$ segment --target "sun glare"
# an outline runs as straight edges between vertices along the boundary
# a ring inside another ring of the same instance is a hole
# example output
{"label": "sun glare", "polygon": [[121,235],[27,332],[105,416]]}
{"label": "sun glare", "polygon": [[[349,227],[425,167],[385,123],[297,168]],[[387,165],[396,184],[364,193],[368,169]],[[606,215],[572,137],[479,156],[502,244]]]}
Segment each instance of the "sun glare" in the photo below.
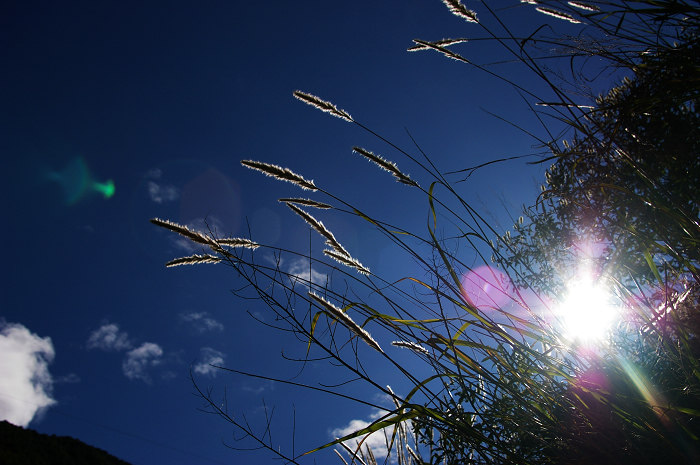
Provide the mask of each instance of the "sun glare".
{"label": "sun glare", "polygon": [[567,287],[567,294],[559,309],[559,313],[565,336],[573,340],[581,342],[593,342],[602,338],[612,326],[619,314],[619,305],[616,305],[615,298],[605,287],[586,277],[580,277],[571,281]]}

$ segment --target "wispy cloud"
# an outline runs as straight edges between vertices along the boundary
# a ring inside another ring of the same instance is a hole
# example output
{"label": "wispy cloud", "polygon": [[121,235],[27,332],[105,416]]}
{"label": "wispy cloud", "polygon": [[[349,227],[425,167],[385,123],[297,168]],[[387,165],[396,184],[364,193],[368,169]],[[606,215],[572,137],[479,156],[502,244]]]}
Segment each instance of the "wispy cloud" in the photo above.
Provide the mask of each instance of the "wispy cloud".
{"label": "wispy cloud", "polygon": [[210,316],[208,312],[191,312],[189,313],[181,313],[180,316],[181,321],[189,324],[200,333],[211,331],[221,331],[225,328],[222,324]]}
{"label": "wispy cloud", "polygon": [[180,194],[179,190],[174,186],[160,182],[162,175],[162,171],[159,169],[154,169],[147,172],[147,177],[151,179],[147,182],[147,187],[149,198],[154,202],[160,204],[173,201],[179,198]]}
{"label": "wispy cloud", "polygon": [[87,341],[87,349],[99,349],[107,351],[120,351],[129,349],[133,346],[126,332],[120,331],[118,324],[106,323],[91,333]]}
{"label": "wispy cloud", "polygon": [[242,391],[251,393],[257,395],[274,390],[275,386],[274,381],[266,380],[261,382],[254,385],[242,385],[241,388]]}
{"label": "wispy cloud", "polygon": [[152,201],[159,204],[176,200],[179,198],[179,192],[177,188],[171,185],[163,184],[156,183],[155,181],[149,181],[147,185],[148,193],[151,200]]}
{"label": "wispy cloud", "polygon": [[49,337],[42,338],[31,332],[21,324],[6,323],[0,319],[0,420],[6,420],[16,425],[25,427],[44,409],[56,403],[52,396],[52,390],[53,380],[48,368],[55,355],[53,344]]}
{"label": "wispy cloud", "polygon": [[160,364],[163,351],[161,347],[157,344],[149,342],[145,342],[138,347],[128,352],[122,364],[122,369],[125,376],[130,379],[139,379],[148,383],[151,380],[148,372],[149,368]]}
{"label": "wispy cloud", "polygon": [[308,259],[299,258],[290,262],[286,268],[286,270],[290,275],[290,279],[292,280],[292,284],[302,284],[308,288],[310,282],[317,285],[323,286],[327,283],[328,279],[327,275],[318,271],[311,266]]}
{"label": "wispy cloud", "polygon": [[193,367],[193,371],[198,374],[209,376],[215,376],[218,369],[211,365],[221,366],[224,362],[224,354],[221,352],[209,347],[205,347],[200,350],[200,357],[197,363]]}

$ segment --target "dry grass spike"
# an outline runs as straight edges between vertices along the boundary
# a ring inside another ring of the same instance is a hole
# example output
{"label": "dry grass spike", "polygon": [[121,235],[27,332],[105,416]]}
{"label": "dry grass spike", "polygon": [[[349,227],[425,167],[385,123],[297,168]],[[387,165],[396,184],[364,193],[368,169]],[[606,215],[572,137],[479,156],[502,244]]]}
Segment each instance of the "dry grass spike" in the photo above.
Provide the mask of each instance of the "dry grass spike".
{"label": "dry grass spike", "polygon": [[478,23],[476,12],[468,9],[462,4],[460,0],[443,0],[443,2],[453,14],[462,18],[469,22]]}
{"label": "dry grass spike", "polygon": [[399,347],[406,348],[418,353],[424,354],[425,355],[429,355],[429,351],[419,344],[408,341],[392,341],[392,345]]}
{"label": "dry grass spike", "polygon": [[[434,44],[441,47],[445,47],[456,44],[468,42],[468,39],[464,38],[458,38],[456,39],[442,39],[437,41],[431,42]],[[406,50],[410,52],[424,50],[429,50],[430,48],[424,45],[417,44],[411,47]]]}
{"label": "dry grass spike", "polygon": [[582,10],[592,12],[597,12],[601,10],[597,6],[588,4],[586,3],[575,1],[568,1],[567,3],[571,6]]}
{"label": "dry grass spike", "polygon": [[384,353],[379,345],[366,330],[361,327],[350,318],[347,314],[337,307],[323,298],[312,292],[308,292],[308,295],[322,307],[328,311],[333,317],[340,321],[349,329],[370,346],[381,353]]}
{"label": "dry grass spike", "polygon": [[294,97],[322,111],[327,112],[348,122],[353,122],[353,120],[349,113],[343,110],[339,109],[332,103],[321,99],[311,94],[310,94],[297,90],[293,92]]}
{"label": "dry grass spike", "polygon": [[281,198],[277,201],[287,203],[291,203],[308,206],[310,207],[322,209],[329,209],[333,208],[331,205],[313,200],[309,199],[301,198]]}
{"label": "dry grass spike", "polygon": [[318,189],[312,180],[307,180],[301,176],[286,168],[281,167],[277,165],[251,160],[242,160],[241,164],[246,167],[259,171],[266,175],[274,178],[292,183],[306,190],[317,191]]}
{"label": "dry grass spike", "polygon": [[196,243],[212,246],[216,247],[216,242],[210,237],[198,231],[195,231],[185,226],[170,221],[158,218],[154,218],[149,221],[156,225],[177,233],[187,238]]}
{"label": "dry grass spike", "polygon": [[541,13],[563,20],[567,21],[574,24],[580,24],[581,22],[570,15],[566,13],[556,10],[550,8],[542,7],[536,7],[535,9]]}
{"label": "dry grass spike", "polygon": [[184,265],[192,265],[210,263],[218,263],[223,260],[218,257],[207,254],[201,255],[195,254],[190,256],[178,258],[170,261],[165,264],[166,267],[172,267]]}
{"label": "dry grass spike", "polygon": [[407,175],[400,171],[398,167],[395,163],[385,159],[384,158],[362,148],[354,146],[353,151],[365,157],[376,164],[381,168],[390,173],[398,180],[396,181],[409,185],[417,186],[419,185]]}
{"label": "dry grass spike", "polygon": [[420,39],[413,39],[413,42],[424,47],[438,51],[442,53],[447,57],[464,63],[470,63],[467,59],[456,53],[436,43],[422,40]]}
{"label": "dry grass spike", "polygon": [[333,250],[324,250],[323,253],[328,256],[334,259],[340,263],[355,269],[360,273],[364,275],[370,275],[370,270],[363,265],[357,260],[351,257],[344,254],[340,254]]}
{"label": "dry grass spike", "polygon": [[237,248],[248,248],[254,250],[258,248],[259,244],[251,240],[243,238],[225,238],[221,239],[216,239],[217,244],[230,247]]}
{"label": "dry grass spike", "polygon": [[349,252],[337,241],[332,233],[324,226],[322,222],[316,219],[308,213],[295,205],[291,203],[287,203],[286,205],[305,220],[310,226],[326,239],[326,243],[338,253],[347,257],[350,257]]}

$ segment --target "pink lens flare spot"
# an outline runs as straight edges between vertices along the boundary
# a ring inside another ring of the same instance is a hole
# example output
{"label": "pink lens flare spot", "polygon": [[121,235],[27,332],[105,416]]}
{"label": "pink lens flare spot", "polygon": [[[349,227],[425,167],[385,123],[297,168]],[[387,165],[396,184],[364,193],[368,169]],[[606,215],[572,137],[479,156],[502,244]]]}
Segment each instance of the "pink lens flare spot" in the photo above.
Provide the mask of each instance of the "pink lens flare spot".
{"label": "pink lens flare spot", "polygon": [[476,268],[466,273],[462,279],[463,297],[468,304],[481,310],[490,309],[497,309],[501,308],[511,299],[512,285],[510,278],[503,272],[495,268],[485,265]]}
{"label": "pink lens flare spot", "polygon": [[591,368],[578,374],[574,382],[574,386],[587,391],[600,392],[608,392],[610,389],[610,384],[606,375],[603,371]]}

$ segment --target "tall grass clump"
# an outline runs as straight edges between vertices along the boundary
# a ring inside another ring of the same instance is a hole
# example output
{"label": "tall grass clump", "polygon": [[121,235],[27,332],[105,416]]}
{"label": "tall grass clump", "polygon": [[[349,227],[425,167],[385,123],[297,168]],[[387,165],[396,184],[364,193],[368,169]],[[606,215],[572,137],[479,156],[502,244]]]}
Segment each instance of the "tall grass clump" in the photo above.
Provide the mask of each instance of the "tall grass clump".
{"label": "tall grass clump", "polygon": [[[699,3],[678,1],[606,2],[526,1],[508,5],[540,13],[544,25],[509,26],[488,2],[479,3],[474,11],[458,1],[443,1],[450,12],[465,21],[463,34],[494,43],[534,79],[521,80],[469,59],[473,38],[418,40],[408,50],[439,53],[514,86],[542,128],[540,136],[530,132],[548,167],[541,195],[526,206],[510,233],[498,230],[458,192],[456,184],[487,164],[444,173],[418,147],[415,154],[399,148],[330,102],[306,92],[294,91],[294,97],[376,136],[415,172],[410,178],[396,163],[357,146],[353,150],[402,183],[395,188],[420,191],[430,220],[424,231],[408,230],[373,216],[366,206],[350,204],[325,181],[313,182],[281,166],[244,159],[243,165],[313,192],[314,198],[280,198],[328,246],[321,255],[288,250],[242,239],[217,239],[161,219],[153,222],[193,241],[212,253],[173,260],[169,265],[221,262],[230,266],[252,295],[265,303],[283,326],[298,337],[307,363],[330,363],[391,400],[389,406],[345,394],[340,388],[305,386],[315,392],[330,393],[382,411],[372,424],[317,448],[336,447],[339,462],[368,464],[386,460],[362,443],[369,434],[385,434],[389,457],[401,464],[698,463],[700,435],[700,280],[699,163],[700,120],[697,108],[700,71],[698,47]],[[376,230],[421,267],[423,273],[392,281],[372,272],[319,218],[342,214]],[[590,283],[589,298],[600,291],[615,296],[616,306],[604,309],[603,300],[580,303],[577,313],[616,317],[605,335],[589,340],[576,335],[566,319],[567,296],[581,283]],[[200,390],[210,409],[237,427],[254,443],[290,463],[300,463],[306,455],[277,448],[267,428],[259,432],[228,410],[209,392]],[[265,251],[308,259],[310,265],[334,274],[332,282],[316,283],[310,277],[297,287],[300,278],[256,256]],[[608,75],[607,88],[598,93],[590,74]],[[396,393],[387,384],[411,387]],[[471,250],[470,260],[456,250]]]}

